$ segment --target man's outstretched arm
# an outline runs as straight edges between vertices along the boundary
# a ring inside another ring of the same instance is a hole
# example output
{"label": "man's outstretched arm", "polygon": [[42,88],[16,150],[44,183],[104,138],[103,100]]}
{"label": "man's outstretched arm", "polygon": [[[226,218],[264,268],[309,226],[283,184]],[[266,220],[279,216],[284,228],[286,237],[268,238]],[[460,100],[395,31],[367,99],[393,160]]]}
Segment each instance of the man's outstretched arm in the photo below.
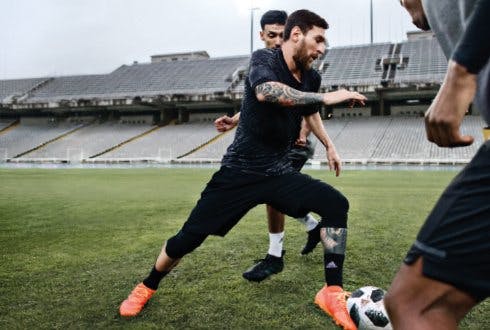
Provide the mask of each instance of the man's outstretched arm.
{"label": "man's outstretched arm", "polygon": [[301,105],[330,105],[348,101],[352,101],[357,104],[364,105],[366,100],[366,97],[359,93],[350,91],[343,89],[334,92],[322,93],[305,92],[297,90],[283,83],[271,81],[260,84],[255,89],[257,99],[261,102],[267,102],[280,104],[281,106],[290,107]]}

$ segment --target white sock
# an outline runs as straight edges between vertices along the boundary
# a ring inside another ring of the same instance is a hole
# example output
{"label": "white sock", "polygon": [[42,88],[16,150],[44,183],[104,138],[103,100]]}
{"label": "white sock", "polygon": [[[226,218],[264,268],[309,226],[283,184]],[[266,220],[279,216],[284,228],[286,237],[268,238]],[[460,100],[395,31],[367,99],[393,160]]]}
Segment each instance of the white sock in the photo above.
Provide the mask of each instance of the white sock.
{"label": "white sock", "polygon": [[283,245],[284,235],[284,231],[280,233],[269,233],[269,249],[268,254],[278,257],[282,256]]}
{"label": "white sock", "polygon": [[301,218],[296,218],[296,220],[305,225],[306,229],[306,231],[310,231],[315,228],[318,224],[318,222],[311,214],[307,214],[305,217]]}

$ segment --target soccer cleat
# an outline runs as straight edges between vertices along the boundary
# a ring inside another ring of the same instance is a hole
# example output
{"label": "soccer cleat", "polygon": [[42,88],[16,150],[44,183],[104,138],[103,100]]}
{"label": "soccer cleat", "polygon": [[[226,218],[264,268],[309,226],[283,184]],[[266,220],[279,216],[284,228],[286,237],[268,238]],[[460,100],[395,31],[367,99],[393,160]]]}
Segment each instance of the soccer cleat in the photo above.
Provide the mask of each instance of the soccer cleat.
{"label": "soccer cleat", "polygon": [[350,294],[342,289],[340,286],[329,286],[325,285],[315,296],[315,303],[333,319],[335,323],[341,327],[346,330],[357,330],[356,326],[352,320],[347,309],[346,299]]}
{"label": "soccer cleat", "polygon": [[146,287],[143,283],[139,283],[133,290],[130,294],[127,299],[122,302],[119,309],[121,316],[128,317],[132,317],[138,315],[148,301],[156,291]]}
{"label": "soccer cleat", "polygon": [[301,252],[302,256],[308,254],[313,251],[313,250],[317,245],[320,241],[320,227],[319,223],[316,227],[311,230],[307,232],[307,241]]}
{"label": "soccer cleat", "polygon": [[247,280],[255,282],[259,282],[267,278],[272,274],[276,274],[282,271],[284,267],[284,262],[283,257],[285,252],[283,249],[281,257],[278,257],[267,254],[264,259],[256,260],[257,263],[241,275]]}

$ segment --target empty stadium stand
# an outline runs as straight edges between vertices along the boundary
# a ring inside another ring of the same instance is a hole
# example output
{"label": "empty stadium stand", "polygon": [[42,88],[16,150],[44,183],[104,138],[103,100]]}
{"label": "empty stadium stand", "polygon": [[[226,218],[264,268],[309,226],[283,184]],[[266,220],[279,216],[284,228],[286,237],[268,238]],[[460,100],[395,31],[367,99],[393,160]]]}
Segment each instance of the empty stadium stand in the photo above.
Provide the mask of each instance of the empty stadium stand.
{"label": "empty stadium stand", "polygon": [[81,125],[68,122],[69,121],[61,121],[50,118],[32,118],[26,117],[20,119],[20,124],[14,128],[2,133],[0,136],[0,149],[3,150],[2,155],[4,158],[11,159],[16,158],[29,151],[40,147],[82,126]]}
{"label": "empty stadium stand", "polygon": [[5,118],[5,119],[0,118],[0,133],[5,130],[9,127],[13,125],[16,121],[16,120],[9,119]]}
{"label": "empty stadium stand", "polygon": [[27,93],[35,88],[40,87],[43,83],[48,82],[52,78],[33,78],[29,79],[22,79],[4,80],[0,80],[0,105],[6,105],[10,104],[18,99],[25,98],[27,97]]}
{"label": "empty stadium stand", "polygon": [[[151,102],[201,102],[215,98],[225,101],[223,106],[242,97],[249,56],[234,56],[230,57],[195,59],[124,65],[109,74],[52,77],[12,80],[0,80],[0,106],[4,108],[22,109],[41,108],[75,108],[83,106],[129,106],[144,99]],[[322,88],[326,91],[340,87],[355,88],[361,86],[370,87],[371,91],[385,87],[416,84],[440,84],[444,76],[447,62],[436,40],[434,38],[408,41],[396,44],[387,43],[331,48],[316,65],[322,76]]]}
{"label": "empty stadium stand", "polygon": [[44,87],[32,93],[26,101],[34,103],[59,102],[65,100],[74,101],[73,106],[79,106],[78,100],[126,99],[127,98],[169,95],[189,95],[222,93],[226,92],[231,82],[231,76],[237,67],[242,67],[248,63],[248,56],[236,56],[238,57],[217,58],[206,60],[196,60],[169,62],[164,62],[124,65],[107,75],[89,75],[58,77]]}
{"label": "empty stadium stand", "polygon": [[94,158],[91,162],[119,162],[126,161],[130,162],[141,161],[168,161],[176,159],[204,144],[218,135],[212,123],[206,122],[191,122],[178,125],[170,125],[162,127],[140,138],[118,148]]}
{"label": "empty stadium stand", "polygon": [[377,86],[381,84],[383,72],[382,68],[377,61],[388,55],[392,45],[388,43],[379,44],[333,48],[328,50],[321,68],[322,74],[322,86],[329,89],[334,86]]}
{"label": "empty stadium stand", "polygon": [[34,103],[47,102],[58,102],[62,100],[68,100],[89,99],[103,95],[106,91],[107,82],[111,79],[106,75],[82,75],[80,76],[68,76],[55,78],[43,88],[33,92],[29,97],[29,101]]}
{"label": "empty stadium stand", "polygon": [[[440,148],[426,140],[423,118],[417,117],[393,117],[341,118],[324,121],[324,125],[333,141],[344,163],[363,164],[375,163],[386,164],[410,163],[417,164],[462,164],[469,161],[483,141],[481,130],[484,124],[482,118],[478,116],[467,116],[463,123],[462,132],[476,137],[473,145],[463,148]],[[234,137],[234,133],[230,132],[221,136],[216,140],[182,159],[186,161],[206,162],[213,161],[219,161]],[[315,137],[311,137],[317,145],[312,163],[326,163],[326,158],[325,150]]]}
{"label": "empty stadium stand", "polygon": [[[205,52],[198,52],[205,55],[186,54],[179,60],[173,60],[174,56],[159,55],[160,60],[121,66],[109,74],[82,75],[10,80],[0,80],[0,160],[11,162],[218,162],[234,137],[234,131],[222,134],[216,132],[212,123],[213,115],[238,112],[243,93],[249,59],[249,55],[215,58],[209,58]],[[350,163],[463,163],[469,160],[481,142],[481,129],[484,121],[478,116],[466,116],[462,129],[476,137],[474,145],[466,148],[442,149],[426,141],[421,115],[435,95],[444,77],[447,62],[436,40],[429,37],[396,43],[384,43],[332,48],[314,64],[322,77],[321,91],[331,91],[342,87],[363,91],[368,97],[368,106],[364,109],[347,109],[344,105],[323,109],[323,113],[333,114],[335,118],[324,123],[344,161]],[[325,162],[325,151],[318,146],[312,162]]]}
{"label": "empty stadium stand", "polygon": [[406,64],[402,63],[398,65],[396,74],[394,79],[394,83],[406,84],[423,83],[440,83],[444,78],[447,67],[447,61],[439,45],[435,39],[431,39],[427,40],[419,40],[402,43],[401,46],[400,57],[408,59]]}
{"label": "empty stadium stand", "polygon": [[22,160],[57,161],[66,162],[70,161],[75,162],[90,158],[126,141],[147,131],[151,130],[152,126],[145,124],[123,124],[116,121],[110,121],[103,123],[94,123],[83,127],[50,143],[36,149],[19,157]]}
{"label": "empty stadium stand", "polygon": [[[162,127],[145,124],[124,124],[118,121],[110,121],[102,123],[76,124],[67,120],[60,122],[26,118],[17,126],[0,135],[0,153],[3,159],[13,162],[57,162],[70,163],[74,162],[101,163],[162,162],[219,162],[234,137],[234,130],[223,134],[215,131],[213,124],[209,122],[193,122],[176,125],[172,124]],[[475,137],[475,143],[469,147],[448,149],[439,147],[426,141],[423,117],[413,117],[393,116],[391,117],[364,117],[338,118],[324,122],[327,132],[334,142],[344,162],[364,164],[375,163],[395,164],[399,163],[430,164],[465,164],[474,154],[483,141],[481,130],[484,124],[480,116],[467,116],[463,122],[462,131]],[[312,163],[326,163],[325,149],[318,143]]]}

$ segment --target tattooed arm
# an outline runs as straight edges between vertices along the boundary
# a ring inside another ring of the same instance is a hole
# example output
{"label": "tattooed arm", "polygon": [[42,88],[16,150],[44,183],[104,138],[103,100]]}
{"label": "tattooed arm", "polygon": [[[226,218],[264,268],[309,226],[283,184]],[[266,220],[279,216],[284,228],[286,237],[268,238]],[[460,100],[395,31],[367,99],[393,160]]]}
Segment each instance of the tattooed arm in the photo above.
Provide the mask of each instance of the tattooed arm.
{"label": "tattooed arm", "polygon": [[323,94],[319,93],[303,92],[292,88],[282,83],[276,82],[266,82],[257,86],[255,90],[257,98],[260,102],[278,103],[283,106],[312,105],[316,105],[323,104]]}
{"label": "tattooed arm", "polygon": [[339,103],[350,100],[363,105],[366,98],[359,93],[350,91],[343,89],[334,92],[324,93],[303,92],[290,87],[282,83],[273,81],[271,82],[266,82],[259,85],[255,88],[257,99],[261,102],[277,103],[283,106],[289,107],[301,105],[319,105],[323,104],[328,105]]}

